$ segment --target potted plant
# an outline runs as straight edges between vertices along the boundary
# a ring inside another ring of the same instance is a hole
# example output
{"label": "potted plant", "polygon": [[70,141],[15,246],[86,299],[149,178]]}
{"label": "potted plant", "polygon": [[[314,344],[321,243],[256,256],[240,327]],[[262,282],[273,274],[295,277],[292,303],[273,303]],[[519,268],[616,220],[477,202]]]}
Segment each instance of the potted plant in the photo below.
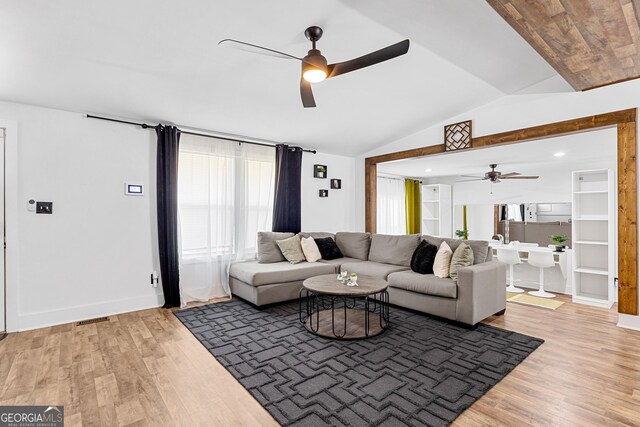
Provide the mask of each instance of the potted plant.
{"label": "potted plant", "polygon": [[463,205],[463,227],[461,230],[457,230],[455,231],[455,235],[461,239],[466,240],[468,240],[469,234],[467,226],[467,205]]}
{"label": "potted plant", "polygon": [[568,236],[559,234],[554,234],[556,235],[551,235],[550,238],[551,242],[556,245],[556,251],[559,252],[563,252],[565,247],[563,243],[567,241],[568,240]]}
{"label": "potted plant", "polygon": [[461,239],[466,240],[468,240],[468,230],[456,230],[455,233],[455,235]]}

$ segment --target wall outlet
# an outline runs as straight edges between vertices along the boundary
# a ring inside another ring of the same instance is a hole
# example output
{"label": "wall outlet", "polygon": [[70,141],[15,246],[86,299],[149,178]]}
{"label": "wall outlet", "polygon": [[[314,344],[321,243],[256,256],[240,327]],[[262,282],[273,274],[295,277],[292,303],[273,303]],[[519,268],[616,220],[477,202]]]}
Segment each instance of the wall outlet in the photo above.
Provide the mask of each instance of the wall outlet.
{"label": "wall outlet", "polygon": [[53,204],[52,202],[42,202],[38,201],[37,203],[36,201],[36,213],[39,214],[52,214],[52,210]]}

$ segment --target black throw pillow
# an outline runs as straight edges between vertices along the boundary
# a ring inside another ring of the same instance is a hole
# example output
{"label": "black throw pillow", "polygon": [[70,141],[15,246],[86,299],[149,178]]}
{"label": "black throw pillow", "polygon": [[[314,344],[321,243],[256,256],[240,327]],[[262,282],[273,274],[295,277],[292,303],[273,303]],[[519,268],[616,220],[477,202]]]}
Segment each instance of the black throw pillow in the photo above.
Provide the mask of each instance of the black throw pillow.
{"label": "black throw pillow", "polygon": [[424,240],[423,239],[414,252],[411,261],[411,270],[421,274],[434,274],[433,268],[435,257],[438,250],[437,246],[431,244]]}
{"label": "black throw pillow", "polygon": [[331,260],[344,257],[336,243],[330,236],[325,238],[315,238],[314,240],[317,246],[321,255],[323,260]]}

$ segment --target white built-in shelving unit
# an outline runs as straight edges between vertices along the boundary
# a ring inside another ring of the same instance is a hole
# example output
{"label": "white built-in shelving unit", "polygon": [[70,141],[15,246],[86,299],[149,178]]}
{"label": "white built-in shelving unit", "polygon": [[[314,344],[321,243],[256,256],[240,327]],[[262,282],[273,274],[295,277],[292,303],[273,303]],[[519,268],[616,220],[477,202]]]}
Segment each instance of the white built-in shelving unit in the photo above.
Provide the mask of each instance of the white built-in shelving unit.
{"label": "white built-in shelving unit", "polygon": [[615,300],[615,290],[614,279],[616,275],[615,266],[615,229],[616,223],[615,184],[612,171],[608,169],[573,171],[572,176],[573,200],[572,207],[572,234],[574,261],[574,275],[573,302],[602,307],[610,308]]}
{"label": "white built-in shelving unit", "polygon": [[421,232],[428,235],[444,237],[452,237],[452,199],[451,186],[444,184],[431,184],[422,186]]}

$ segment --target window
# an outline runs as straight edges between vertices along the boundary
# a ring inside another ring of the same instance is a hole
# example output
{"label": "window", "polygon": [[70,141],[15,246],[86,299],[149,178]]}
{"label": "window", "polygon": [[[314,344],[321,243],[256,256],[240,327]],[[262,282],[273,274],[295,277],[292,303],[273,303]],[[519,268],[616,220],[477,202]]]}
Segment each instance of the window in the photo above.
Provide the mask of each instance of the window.
{"label": "window", "polygon": [[[233,261],[255,259],[257,231],[270,231],[272,218],[275,165],[275,150],[270,147],[257,146],[188,135],[181,135],[178,180],[178,201],[181,249],[181,288],[187,290],[191,288],[206,289],[213,286],[216,294],[207,298],[229,294],[227,272],[229,264]],[[205,297],[190,295],[187,300],[201,300]]]}

